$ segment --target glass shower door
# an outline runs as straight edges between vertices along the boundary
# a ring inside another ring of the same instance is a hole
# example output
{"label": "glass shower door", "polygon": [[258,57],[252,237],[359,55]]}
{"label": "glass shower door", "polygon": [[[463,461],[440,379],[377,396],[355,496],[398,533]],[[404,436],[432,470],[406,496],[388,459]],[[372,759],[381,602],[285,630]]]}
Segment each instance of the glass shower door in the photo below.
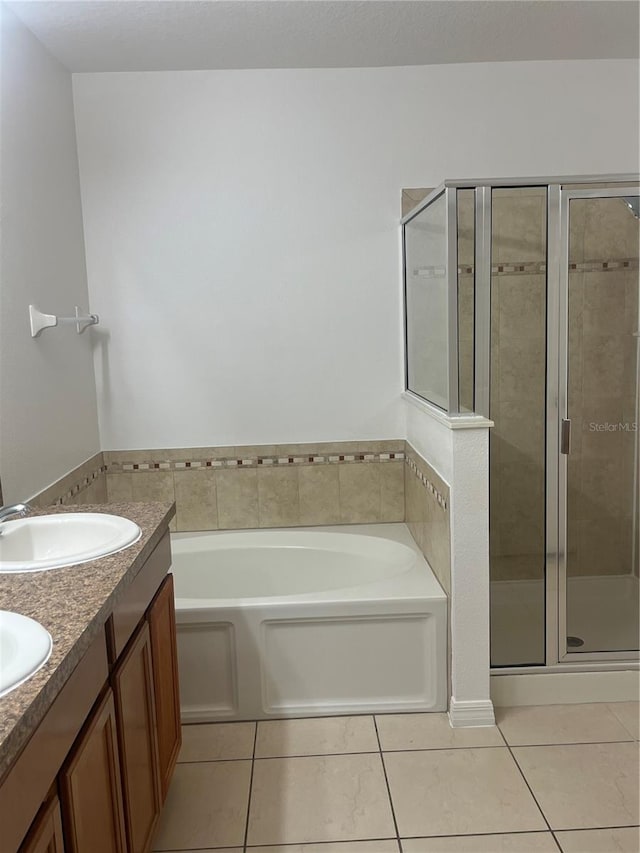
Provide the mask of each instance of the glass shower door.
{"label": "glass shower door", "polygon": [[638,376],[640,198],[636,187],[627,189],[573,190],[563,193],[564,264],[562,320],[564,330],[560,369],[560,403],[561,423],[559,610],[559,658],[563,660],[629,656],[638,649],[638,559],[639,555],[638,502]]}

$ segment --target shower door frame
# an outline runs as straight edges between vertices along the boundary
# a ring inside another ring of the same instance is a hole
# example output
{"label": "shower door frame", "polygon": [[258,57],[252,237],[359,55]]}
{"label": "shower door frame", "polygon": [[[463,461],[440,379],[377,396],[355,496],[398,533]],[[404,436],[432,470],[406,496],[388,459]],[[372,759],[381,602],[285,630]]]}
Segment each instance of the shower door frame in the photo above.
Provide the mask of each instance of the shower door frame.
{"label": "shower door frame", "polygon": [[[570,203],[573,199],[612,198],[640,195],[637,181],[629,180],[629,185],[583,189],[559,186],[552,188],[558,192],[549,201],[549,215],[553,204],[553,217],[559,219],[559,229],[553,229],[559,237],[559,245],[551,247],[558,253],[558,262],[553,273],[550,248],[548,254],[548,302],[547,443],[547,660],[552,659],[562,665],[598,661],[638,661],[639,650],[571,652],[566,648],[567,619],[568,466],[569,454],[561,452],[560,446],[562,422],[569,417],[569,297],[569,249]],[[557,380],[552,382],[553,360],[551,350],[557,341]],[[557,505],[555,513],[557,531],[553,530],[550,505],[555,494]],[[553,618],[548,618],[555,610],[557,617],[557,632],[551,637]],[[552,546],[557,541],[557,560],[553,561]],[[551,468],[555,453],[557,473],[554,478]],[[548,218],[548,241],[552,236],[551,220]],[[557,317],[550,317],[549,312],[555,304]],[[548,588],[553,585],[557,594]],[[555,574],[554,583],[550,580]],[[556,426],[552,429],[553,420]]]}
{"label": "shower door frame", "polygon": [[[639,194],[640,174],[629,173],[595,175],[504,178],[445,182],[447,186],[462,188],[474,187],[476,192],[475,391],[475,412],[489,418],[490,333],[477,335],[490,320],[491,282],[491,210],[493,189],[509,187],[545,187],[547,191],[547,326],[546,372],[545,529],[545,557],[544,600],[545,662],[538,664],[519,664],[491,667],[491,675],[537,674],[557,672],[640,670],[640,655],[637,651],[619,652],[567,653],[560,654],[560,636],[566,636],[566,458],[560,452],[561,424],[560,411],[566,412],[567,371],[561,374],[561,356],[566,362],[568,319],[568,204],[571,197],[607,197]],[[585,184],[590,189],[577,189]]]}
{"label": "shower door frame", "polygon": [[[566,653],[560,654],[560,636],[566,637],[566,460],[560,452],[561,411],[566,413],[567,392],[568,254],[568,202],[573,197],[607,197],[639,194],[640,173],[614,174],[517,177],[447,180],[434,189],[400,221],[403,226],[442,193],[447,193],[447,235],[449,303],[449,371],[458,364],[457,329],[457,242],[449,239],[455,232],[458,189],[475,189],[474,413],[490,419],[490,366],[492,195],[494,189],[540,186],[547,190],[547,304],[546,346],[545,555],[544,602],[545,662],[538,664],[521,664],[491,667],[491,675],[537,674],[557,672],[640,670],[640,655],[636,651],[620,652]],[[456,402],[450,399],[449,415],[454,419],[461,416]],[[405,381],[407,374],[406,330],[405,326]],[[561,359],[566,367],[561,376]]]}

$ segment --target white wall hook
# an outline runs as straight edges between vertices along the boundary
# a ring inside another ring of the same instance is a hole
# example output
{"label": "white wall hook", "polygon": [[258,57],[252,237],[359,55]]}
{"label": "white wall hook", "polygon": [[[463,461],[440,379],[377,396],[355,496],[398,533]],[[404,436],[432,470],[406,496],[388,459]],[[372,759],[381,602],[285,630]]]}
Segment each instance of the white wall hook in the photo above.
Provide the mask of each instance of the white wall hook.
{"label": "white wall hook", "polygon": [[77,333],[82,334],[86,328],[99,323],[99,316],[95,314],[82,314],[78,306],[75,306],[75,315],[70,317],[58,316],[51,314],[45,314],[37,309],[34,305],[29,305],[29,311],[31,334],[33,338],[38,337],[44,329],[54,327],[61,324],[75,324]]}

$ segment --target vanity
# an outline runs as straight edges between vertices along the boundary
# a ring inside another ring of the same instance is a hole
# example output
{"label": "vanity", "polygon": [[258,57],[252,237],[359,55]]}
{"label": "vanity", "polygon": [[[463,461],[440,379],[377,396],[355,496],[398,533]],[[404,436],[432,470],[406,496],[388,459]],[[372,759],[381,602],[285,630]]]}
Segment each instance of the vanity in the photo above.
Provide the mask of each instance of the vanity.
{"label": "vanity", "polygon": [[[170,503],[128,504],[81,507],[85,510],[128,517],[141,528],[141,538],[125,550],[75,566],[40,572],[0,575],[0,607],[37,619],[53,637],[53,650],[47,663],[30,679],[0,699],[0,853],[146,853],[150,847],[181,744],[173,587],[169,525],[176,508]],[[68,506],[36,510],[34,514],[77,512],[79,507]]]}

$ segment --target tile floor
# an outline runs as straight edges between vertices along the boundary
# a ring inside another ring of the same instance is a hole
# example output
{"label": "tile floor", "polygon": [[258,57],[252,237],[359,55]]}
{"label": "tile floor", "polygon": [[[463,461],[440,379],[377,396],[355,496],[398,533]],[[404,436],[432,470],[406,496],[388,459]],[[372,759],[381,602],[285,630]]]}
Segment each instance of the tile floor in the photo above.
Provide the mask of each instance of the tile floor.
{"label": "tile floor", "polygon": [[630,703],[542,706],[497,709],[497,728],[451,729],[446,714],[415,714],[320,718],[185,726],[179,762],[152,850],[284,853],[535,853],[636,853],[640,852],[638,703]]}

